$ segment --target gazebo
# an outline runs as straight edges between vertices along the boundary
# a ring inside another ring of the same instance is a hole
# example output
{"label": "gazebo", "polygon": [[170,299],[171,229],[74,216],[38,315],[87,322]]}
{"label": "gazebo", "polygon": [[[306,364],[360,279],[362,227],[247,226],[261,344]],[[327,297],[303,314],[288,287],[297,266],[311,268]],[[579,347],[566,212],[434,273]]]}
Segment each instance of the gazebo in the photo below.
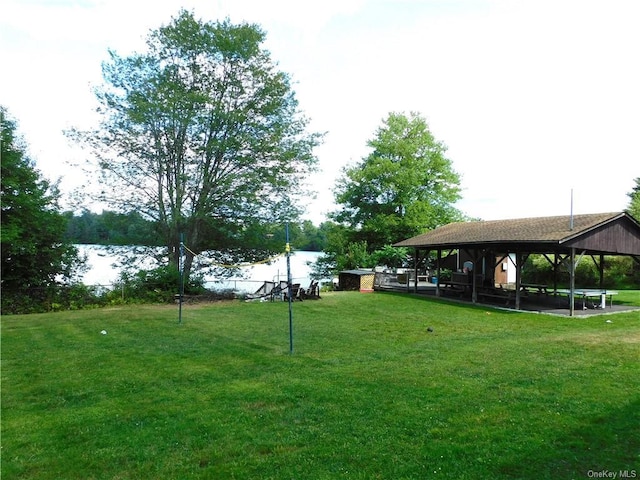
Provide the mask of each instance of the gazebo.
{"label": "gazebo", "polygon": [[[625,212],[612,213],[588,214],[489,221],[457,222],[440,227],[423,234],[398,242],[394,246],[414,248],[415,258],[415,288],[417,292],[418,265],[421,253],[425,256],[432,251],[437,251],[437,270],[436,295],[441,295],[442,288],[464,288],[470,293],[472,302],[476,303],[479,297],[495,296],[490,284],[496,267],[507,260],[515,265],[515,288],[512,294],[516,310],[520,310],[523,290],[522,275],[522,266],[530,254],[542,254],[552,265],[556,274],[561,264],[568,264],[570,286],[568,290],[570,315],[573,315],[574,301],[576,295],[575,278],[575,268],[578,260],[585,255],[591,256],[600,268],[600,289],[603,289],[604,255],[629,255],[640,264],[640,222]],[[445,284],[440,279],[440,269],[443,262],[443,252],[449,254],[453,251],[461,251],[471,261],[463,274]]]}

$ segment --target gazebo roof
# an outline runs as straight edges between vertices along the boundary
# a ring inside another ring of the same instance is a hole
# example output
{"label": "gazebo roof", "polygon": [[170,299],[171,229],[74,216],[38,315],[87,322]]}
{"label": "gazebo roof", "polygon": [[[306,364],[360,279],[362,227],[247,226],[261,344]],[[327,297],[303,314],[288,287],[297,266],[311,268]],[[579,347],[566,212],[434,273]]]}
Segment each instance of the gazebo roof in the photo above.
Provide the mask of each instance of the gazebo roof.
{"label": "gazebo roof", "polygon": [[525,250],[531,252],[542,252],[563,251],[572,248],[578,248],[593,252],[628,255],[640,255],[640,224],[632,217],[625,212],[605,213],[486,221],[460,222],[452,223],[397,243],[394,246],[411,247],[425,249],[460,248],[485,248],[493,247],[504,251]]}

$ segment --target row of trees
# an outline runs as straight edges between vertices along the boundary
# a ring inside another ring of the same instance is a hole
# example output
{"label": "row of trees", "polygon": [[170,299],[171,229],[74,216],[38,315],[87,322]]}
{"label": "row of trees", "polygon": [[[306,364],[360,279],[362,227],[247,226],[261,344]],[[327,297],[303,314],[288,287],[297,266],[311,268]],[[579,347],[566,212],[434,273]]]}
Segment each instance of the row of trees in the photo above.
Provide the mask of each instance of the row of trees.
{"label": "row of trees", "polygon": [[156,233],[154,224],[137,212],[119,213],[111,211],[103,211],[99,214],[88,210],[83,210],[78,216],[71,212],[64,212],[67,220],[66,240],[73,244],[127,245],[162,246],[161,240]]}
{"label": "row of trees", "polygon": [[[80,214],[74,215],[72,211],[63,213],[67,220],[67,227],[65,239],[73,244],[128,245],[153,246],[163,246],[162,239],[154,222],[143,217],[139,212],[119,213],[111,211],[104,211],[97,213],[85,209]],[[297,250],[316,251],[323,251],[326,245],[327,230],[331,226],[326,222],[317,227],[310,221],[306,220],[289,225],[291,243]],[[284,249],[284,242],[280,248]]]}
{"label": "row of trees", "polygon": [[[2,311],[20,311],[21,298],[34,298],[34,288],[43,294],[36,300],[46,307],[57,285],[72,285],[81,262],[70,243],[136,243],[165,246],[169,279],[177,270],[182,237],[190,246],[184,266],[187,278],[191,273],[194,253],[218,251],[222,263],[248,261],[281,251],[285,241],[283,224],[290,224],[290,242],[298,249],[325,251],[317,273],[328,276],[338,270],[375,264],[400,265],[406,261],[406,252],[389,246],[395,242],[443,224],[464,219],[464,215],[453,206],[460,197],[460,178],[446,155],[446,146],[433,137],[425,120],[417,113],[390,113],[368,143],[371,152],[357,164],[345,167],[334,191],[338,208],[320,228],[300,220],[301,209],[307,202],[310,181],[318,163],[313,150],[322,141],[323,133],[308,131],[308,120],[299,109],[289,76],[280,70],[263,46],[265,35],[259,26],[245,23],[203,22],[183,9],[170,23],[149,33],[146,52],[123,57],[112,51],[103,66],[103,84],[96,89],[101,121],[90,131],[70,130],[68,136],[87,148],[90,168],[99,185],[87,185],[87,199],[107,205],[113,210],[99,215],[84,212],[78,217],[59,212],[57,187],[40,177],[16,133],[16,125],[2,109]],[[636,187],[631,194],[630,212],[640,219],[640,179],[636,179]]]}

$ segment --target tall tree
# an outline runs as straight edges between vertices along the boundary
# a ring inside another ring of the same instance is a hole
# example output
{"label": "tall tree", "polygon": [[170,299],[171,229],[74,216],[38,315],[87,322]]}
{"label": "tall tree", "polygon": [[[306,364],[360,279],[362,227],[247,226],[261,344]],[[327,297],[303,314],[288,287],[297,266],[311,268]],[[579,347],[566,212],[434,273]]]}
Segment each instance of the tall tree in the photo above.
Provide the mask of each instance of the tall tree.
{"label": "tall tree", "polygon": [[634,179],[635,185],[632,191],[627,194],[630,198],[629,205],[626,210],[632,216],[640,221],[640,177]]}
{"label": "tall tree", "polygon": [[64,241],[67,220],[58,210],[58,190],[41,176],[28,156],[26,145],[16,134],[16,123],[7,116],[6,108],[0,106],[0,123],[1,127],[0,150],[1,178],[0,196],[1,202],[1,260],[2,282],[2,311],[7,313],[42,309],[46,299],[58,285],[71,277],[79,263],[76,249]]}
{"label": "tall tree", "polygon": [[433,228],[462,218],[462,214],[453,206],[460,197],[460,177],[453,169],[451,161],[445,156],[446,148],[444,144],[436,140],[430,131],[426,120],[416,113],[409,114],[390,113],[368,145],[373,151],[355,166],[343,170],[343,175],[338,181],[335,193],[336,202],[342,208],[332,216],[338,222],[351,228],[350,242],[367,242],[369,251],[379,250],[385,245],[391,244]]}
{"label": "tall tree", "polygon": [[90,132],[70,132],[91,149],[98,160],[103,188],[97,198],[115,209],[127,212],[135,210],[156,223],[169,251],[171,263],[178,265],[180,237],[184,233],[189,247],[185,268],[188,273],[192,263],[192,252],[236,246],[244,231],[255,230],[256,224],[274,224],[298,218],[297,200],[306,186],[304,180],[317,164],[312,149],[321,141],[321,134],[306,132],[308,121],[300,112],[288,75],[278,70],[262,45],[266,35],[257,25],[243,23],[235,26],[227,20],[213,23],[199,20],[182,9],[172,22],[148,34],[146,53],[122,57],[110,51],[110,60],[103,65],[104,84],[96,90],[102,120],[98,129]]}

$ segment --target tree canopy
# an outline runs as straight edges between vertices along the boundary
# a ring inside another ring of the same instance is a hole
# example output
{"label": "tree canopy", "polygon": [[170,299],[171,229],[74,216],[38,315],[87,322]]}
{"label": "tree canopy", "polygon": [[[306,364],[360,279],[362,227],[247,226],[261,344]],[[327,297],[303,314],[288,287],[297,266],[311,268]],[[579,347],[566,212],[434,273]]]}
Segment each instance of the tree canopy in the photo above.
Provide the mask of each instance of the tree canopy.
{"label": "tree canopy", "polygon": [[367,143],[372,149],[371,153],[355,166],[345,168],[335,190],[336,203],[342,208],[332,216],[339,223],[349,227],[354,231],[349,242],[367,242],[369,252],[436,227],[462,218],[462,214],[453,205],[460,197],[460,178],[453,168],[452,163],[445,155],[446,146],[434,138],[425,119],[418,114],[391,113],[378,129],[374,138]]}
{"label": "tree canopy", "polygon": [[[287,74],[278,70],[262,45],[266,34],[256,25],[244,23],[235,26],[228,21],[205,23],[184,10],[168,24],[149,33],[146,52],[123,57],[111,51],[109,61],[103,64],[104,84],[95,89],[102,121],[96,130],[70,134],[89,148],[98,160],[102,188],[96,199],[122,212],[136,211],[156,223],[158,231],[169,249],[171,262],[177,266],[181,233],[192,252],[248,246],[244,241],[286,220],[294,220],[299,213],[299,198],[305,192],[307,176],[314,170],[317,162],[312,150],[321,140],[321,134],[306,132],[308,121],[301,113]],[[190,269],[192,256],[190,251],[187,255],[186,270]]]}
{"label": "tree canopy", "polygon": [[0,195],[1,201],[1,232],[2,311],[7,313],[23,311],[38,310],[37,305],[43,304],[59,283],[70,279],[75,268],[79,266],[76,249],[64,241],[67,220],[58,211],[58,189],[42,177],[27,154],[26,144],[18,137],[16,123],[9,118],[4,107],[0,107],[1,137],[0,141],[1,179]]}
{"label": "tree canopy", "polygon": [[633,190],[627,194],[630,199],[628,207],[626,211],[635,218],[640,221],[640,177],[634,179],[635,183]]}

